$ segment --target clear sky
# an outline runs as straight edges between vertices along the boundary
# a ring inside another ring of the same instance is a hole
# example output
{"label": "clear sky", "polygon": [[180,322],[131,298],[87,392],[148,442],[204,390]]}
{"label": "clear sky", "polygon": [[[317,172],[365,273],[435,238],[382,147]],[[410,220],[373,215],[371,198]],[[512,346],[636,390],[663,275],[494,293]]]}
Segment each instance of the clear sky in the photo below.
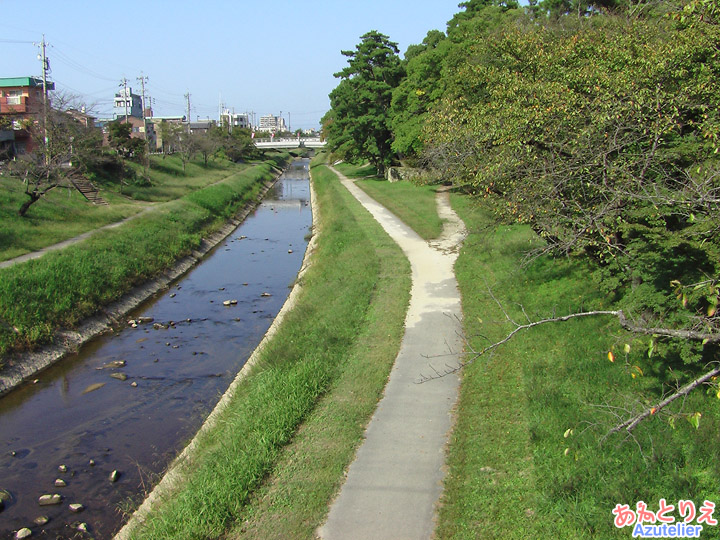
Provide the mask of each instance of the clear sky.
{"label": "clear sky", "polygon": [[112,100],[124,77],[139,95],[141,74],[148,77],[147,94],[152,98],[155,115],[185,115],[185,93],[190,93],[192,119],[209,117],[217,120],[220,101],[237,112],[254,112],[257,118],[266,114],[283,115],[293,129],[319,127],[319,120],[329,107],[328,94],[339,82],[332,76],[347,64],[340,51],[354,49],[363,33],[376,29],[398,44],[402,56],[409,45],[421,42],[430,29],[446,30],[446,23],[458,10],[459,0],[191,0],[124,0],[117,2],[102,0],[36,0],[30,1],[0,0],[0,77],[40,76],[39,43],[45,33],[48,57],[56,90],[80,96],[99,118],[112,116]]}

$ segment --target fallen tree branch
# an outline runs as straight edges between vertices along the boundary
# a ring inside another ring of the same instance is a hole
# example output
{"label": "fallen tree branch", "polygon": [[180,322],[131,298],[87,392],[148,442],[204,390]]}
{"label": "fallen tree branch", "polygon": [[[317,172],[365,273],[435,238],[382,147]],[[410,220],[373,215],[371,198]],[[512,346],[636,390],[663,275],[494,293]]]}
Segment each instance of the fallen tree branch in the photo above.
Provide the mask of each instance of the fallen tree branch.
{"label": "fallen tree branch", "polygon": [[652,415],[656,414],[665,407],[677,399],[686,395],[695,388],[717,376],[720,374],[720,366],[695,379],[681,388],[677,391],[666,398],[656,405],[645,409],[644,411],[621,423],[612,428],[603,438],[603,440],[614,433],[624,430],[629,433],[643,420]]}

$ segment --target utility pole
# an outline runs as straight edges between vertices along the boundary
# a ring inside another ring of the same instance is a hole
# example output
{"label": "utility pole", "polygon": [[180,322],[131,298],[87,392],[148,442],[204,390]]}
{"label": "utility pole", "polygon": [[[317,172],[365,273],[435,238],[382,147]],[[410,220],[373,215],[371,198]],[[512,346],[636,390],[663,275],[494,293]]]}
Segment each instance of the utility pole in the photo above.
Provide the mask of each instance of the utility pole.
{"label": "utility pole", "polygon": [[[46,166],[49,165],[49,138],[47,126],[48,120],[48,100],[47,77],[49,69],[49,62],[46,53],[46,48],[47,44],[43,33],[40,45],[40,53],[37,58],[41,61],[42,67],[43,93],[43,124],[45,153],[45,162]],[[49,167],[47,173],[49,176]]]}
{"label": "utility pole", "polygon": [[190,116],[191,112],[190,101],[190,94],[189,92],[184,95],[187,101],[187,133],[190,134],[190,122],[191,118]]}
{"label": "utility pole", "polygon": [[128,98],[129,98],[128,94],[127,79],[123,77],[121,85],[124,89],[124,93],[125,119],[125,123],[127,124],[129,120],[128,117],[129,117],[128,106]]}
{"label": "utility pole", "polygon": [[148,80],[148,76],[143,76],[141,71],[141,77],[136,79],[141,83],[142,93],[142,113],[144,133],[145,145],[145,162],[146,176],[149,171],[149,144],[147,124],[146,113],[145,88],[145,84]]}

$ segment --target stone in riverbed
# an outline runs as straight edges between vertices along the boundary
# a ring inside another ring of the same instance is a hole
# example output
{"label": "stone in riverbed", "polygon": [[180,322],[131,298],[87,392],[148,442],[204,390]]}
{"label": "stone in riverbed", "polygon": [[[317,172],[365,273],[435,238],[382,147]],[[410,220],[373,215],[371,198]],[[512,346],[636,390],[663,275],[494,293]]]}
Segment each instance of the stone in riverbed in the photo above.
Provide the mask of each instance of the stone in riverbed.
{"label": "stone in riverbed", "polygon": [[[82,394],[86,394],[92,392],[101,388],[105,385],[104,381],[103,383],[95,383],[88,386],[82,393]],[[65,471],[60,471],[63,472]]]}
{"label": "stone in riverbed", "polygon": [[109,476],[109,479],[111,483],[117,482],[120,476],[120,474],[117,470],[113,470]]}
{"label": "stone in riverbed", "polygon": [[78,513],[84,510],[85,506],[79,503],[73,503],[69,505],[69,507],[70,511],[74,513]]}
{"label": "stone in riverbed", "polygon": [[65,487],[67,486],[66,482],[62,479],[59,479],[59,478],[55,480],[54,485],[56,487]]}
{"label": "stone in riverbed", "polygon": [[116,360],[114,361],[110,361],[103,365],[103,369],[111,369],[118,368],[126,366],[126,361],[124,360]]}
{"label": "stone in riverbed", "polygon": [[19,530],[15,533],[14,539],[19,540],[24,539],[29,537],[32,535],[32,531],[28,528],[23,528]]}
{"label": "stone in riverbed", "polygon": [[38,526],[43,526],[47,524],[50,520],[48,516],[43,515],[36,517],[33,521],[34,524]]}
{"label": "stone in riverbed", "polygon": [[88,531],[88,527],[87,523],[82,522],[77,525],[77,530],[87,533]]}
{"label": "stone in riverbed", "polygon": [[111,372],[110,377],[123,381],[127,380],[128,376],[124,373],[116,372],[117,373],[112,373]]}
{"label": "stone in riverbed", "polygon": [[68,469],[66,465],[62,464],[58,466],[58,471],[64,473],[68,471]]}
{"label": "stone in riverbed", "polygon": [[39,506],[57,505],[62,502],[62,496],[59,494],[46,494],[39,497],[38,502]]}

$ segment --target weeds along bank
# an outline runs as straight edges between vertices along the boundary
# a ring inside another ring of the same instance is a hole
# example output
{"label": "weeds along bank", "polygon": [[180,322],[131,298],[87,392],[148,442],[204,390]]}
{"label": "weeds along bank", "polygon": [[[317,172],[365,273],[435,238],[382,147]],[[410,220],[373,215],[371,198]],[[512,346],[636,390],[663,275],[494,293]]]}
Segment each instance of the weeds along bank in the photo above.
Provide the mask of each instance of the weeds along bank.
{"label": "weeds along bank", "polygon": [[116,229],[99,232],[83,242],[60,251],[49,253],[38,259],[0,270],[0,355],[4,357],[11,352],[29,349],[52,341],[54,333],[58,328],[71,328],[106,305],[120,298],[134,287],[170,268],[179,259],[199,247],[203,237],[218,229],[244,205],[257,198],[264,185],[276,175],[274,167],[288,163],[290,155],[286,154],[242,171],[220,182],[191,193],[177,200],[165,204]]}

